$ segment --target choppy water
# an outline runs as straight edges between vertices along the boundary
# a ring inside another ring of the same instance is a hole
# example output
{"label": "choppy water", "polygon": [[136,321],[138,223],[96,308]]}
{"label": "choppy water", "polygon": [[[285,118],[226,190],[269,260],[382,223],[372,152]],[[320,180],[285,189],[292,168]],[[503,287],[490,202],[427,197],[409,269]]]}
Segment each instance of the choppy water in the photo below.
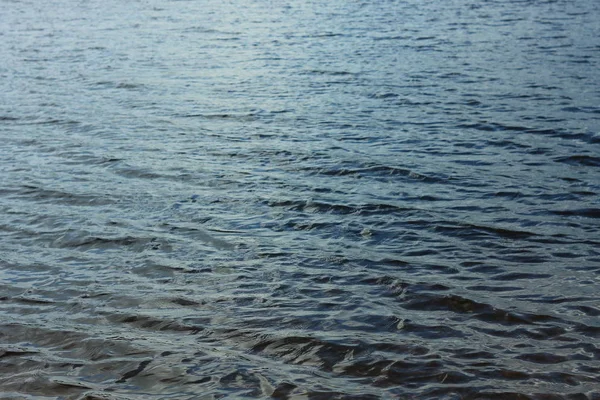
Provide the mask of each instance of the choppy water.
{"label": "choppy water", "polygon": [[339,399],[600,399],[600,40],[600,3],[594,0],[309,1],[221,0],[168,1],[0,0],[0,392],[6,399],[214,399],[218,398]]}

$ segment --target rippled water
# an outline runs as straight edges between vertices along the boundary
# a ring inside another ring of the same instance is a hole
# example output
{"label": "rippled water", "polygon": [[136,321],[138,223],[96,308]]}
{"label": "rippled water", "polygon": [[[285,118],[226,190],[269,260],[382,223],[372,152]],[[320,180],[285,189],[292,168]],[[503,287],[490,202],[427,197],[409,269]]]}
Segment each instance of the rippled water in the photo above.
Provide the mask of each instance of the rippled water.
{"label": "rippled water", "polygon": [[600,3],[594,0],[390,1],[139,0],[0,0],[0,392],[6,399],[205,399],[228,398],[335,399],[600,399],[600,72]]}

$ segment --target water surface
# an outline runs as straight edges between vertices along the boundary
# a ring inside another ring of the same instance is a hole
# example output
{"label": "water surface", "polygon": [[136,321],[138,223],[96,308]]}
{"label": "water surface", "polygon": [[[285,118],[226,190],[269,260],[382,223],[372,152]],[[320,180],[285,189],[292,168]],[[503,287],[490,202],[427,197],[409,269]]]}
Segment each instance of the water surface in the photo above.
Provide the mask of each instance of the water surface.
{"label": "water surface", "polygon": [[264,0],[198,1],[0,0],[0,392],[6,399],[413,399],[600,399],[600,201],[600,3],[591,0],[521,1],[340,1],[277,2]]}

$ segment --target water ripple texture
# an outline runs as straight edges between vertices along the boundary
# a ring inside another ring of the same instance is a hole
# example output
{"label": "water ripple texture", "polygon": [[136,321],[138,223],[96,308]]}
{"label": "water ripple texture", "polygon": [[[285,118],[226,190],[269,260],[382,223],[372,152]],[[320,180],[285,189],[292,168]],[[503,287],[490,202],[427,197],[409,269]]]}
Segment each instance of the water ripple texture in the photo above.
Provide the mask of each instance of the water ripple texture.
{"label": "water ripple texture", "polygon": [[600,24],[600,3],[592,0],[397,1],[143,0],[130,1],[0,0],[0,398],[7,399],[474,399],[600,399]]}

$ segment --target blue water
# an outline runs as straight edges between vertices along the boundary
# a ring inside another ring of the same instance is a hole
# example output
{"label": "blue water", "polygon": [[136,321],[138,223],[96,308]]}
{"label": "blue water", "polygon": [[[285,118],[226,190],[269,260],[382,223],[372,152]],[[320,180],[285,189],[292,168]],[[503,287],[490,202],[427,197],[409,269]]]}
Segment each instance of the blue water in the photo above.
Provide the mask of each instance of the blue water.
{"label": "blue water", "polygon": [[217,0],[54,0],[40,1],[0,0],[0,397],[8,399],[574,399],[600,399],[600,40],[600,2],[590,0],[311,1]]}

